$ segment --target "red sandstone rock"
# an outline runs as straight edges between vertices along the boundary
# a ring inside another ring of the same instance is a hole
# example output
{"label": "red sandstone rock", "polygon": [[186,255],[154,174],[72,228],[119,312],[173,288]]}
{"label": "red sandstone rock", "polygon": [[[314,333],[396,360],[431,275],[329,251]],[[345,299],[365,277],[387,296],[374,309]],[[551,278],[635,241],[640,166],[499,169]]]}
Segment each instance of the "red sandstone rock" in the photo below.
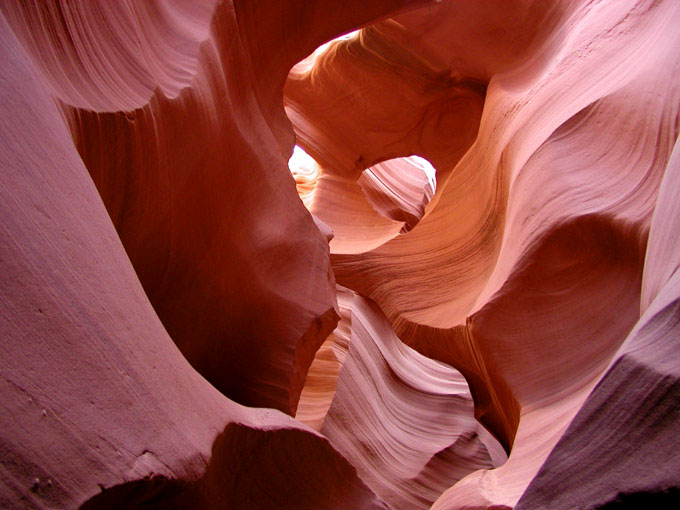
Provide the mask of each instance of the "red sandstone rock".
{"label": "red sandstone rock", "polygon": [[[0,445],[0,506],[111,508],[149,504],[172,508],[310,508],[558,509],[668,506],[680,488],[677,454],[680,298],[678,119],[680,115],[680,6],[673,0],[572,1],[376,0],[26,1],[8,0],[0,4]],[[300,171],[285,168],[296,142],[317,161]],[[436,167],[436,184],[404,159],[414,154]]]}
{"label": "red sandstone rock", "polygon": [[[507,32],[488,30],[488,36],[464,46],[464,36],[501,22],[491,10],[471,15],[473,3],[451,2],[432,9],[440,16],[429,18],[426,10],[409,13],[364,31],[356,39],[337,43],[304,75],[293,73],[287,85],[298,135],[322,164],[320,183],[341,173],[347,190],[366,161],[380,158],[365,155],[393,140],[412,151],[411,139],[433,140],[423,123],[405,122],[409,110],[397,103],[408,83],[431,82],[427,91],[437,90],[425,69],[440,69],[440,76],[456,77],[456,83],[489,80],[477,140],[459,162],[452,148],[418,149],[435,163],[449,156],[449,163],[437,164],[439,188],[423,220],[407,235],[375,237],[373,243],[331,247],[333,267],[339,282],[374,299],[384,309],[401,338],[425,354],[458,367],[471,385],[478,417],[512,450],[506,467],[474,473],[453,487],[434,506],[440,508],[513,507],[639,317],[642,269],[661,262],[643,258],[652,212],[677,134],[678,41],[667,29],[678,16],[676,5],[641,2],[555,5],[547,10],[536,4],[511,20],[533,26],[534,36],[512,42],[524,48],[521,58],[499,58],[510,47]],[[346,225],[338,206],[343,200],[336,194],[318,194],[310,207],[320,216],[330,210],[329,224]],[[649,247],[672,258],[675,235],[669,233]],[[397,112],[389,130],[377,130],[372,124],[387,111]],[[440,137],[452,140],[461,132],[442,127]],[[361,68],[372,75],[371,85],[355,71]],[[414,107],[418,120],[428,109]],[[669,263],[664,270],[666,278],[676,267]],[[471,56],[484,46],[485,58]],[[337,94],[324,80],[347,92]],[[646,282],[659,278],[647,270]],[[393,150],[383,148],[380,153],[392,157]],[[399,86],[400,94],[384,93]]]}
{"label": "red sandstone rock", "polygon": [[[334,288],[329,270],[326,239],[299,202],[278,146],[289,142],[272,137],[268,118],[251,110],[259,97],[247,84],[227,77],[242,75],[252,62],[240,53],[234,37],[237,20],[232,4],[199,6],[194,4],[8,3],[2,4],[2,257],[2,472],[0,496],[3,507],[75,506],[103,491],[91,504],[97,508],[153,498],[217,508],[381,507],[353,470],[323,438],[275,411],[245,409],[223,397],[188,365],[165,332],[164,325],[192,363],[225,392],[244,402],[294,411],[306,371],[319,344],[335,324]],[[273,462],[248,468],[251,458],[267,451]],[[335,28],[326,26],[308,44],[318,44]],[[270,194],[269,207],[256,207],[255,189],[260,199]],[[155,307],[154,312],[139,284],[138,276]],[[120,243],[121,238],[134,265],[134,271]],[[281,84],[289,66],[282,64]],[[98,185],[99,197],[86,170]],[[119,232],[114,230],[101,199]]]}
{"label": "red sandstone rock", "polygon": [[[155,84],[133,104],[118,100],[115,92],[136,98],[122,87],[100,88],[97,62],[81,63],[90,74],[83,79],[47,58],[50,41],[39,39],[26,20],[38,19],[55,24],[52,34],[74,33],[72,47],[66,47],[63,61],[75,61],[93,33],[68,25],[69,19],[95,15],[86,6],[68,5],[46,12],[22,3],[3,7],[18,34],[31,49],[40,70],[70,81],[73,88],[92,84],[92,90],[81,90],[81,97],[103,96],[107,103],[79,102],[53,88],[81,156],[91,174],[143,286],[166,329],[192,365],[223,393],[244,404],[274,407],[293,414],[312,354],[335,326],[333,286],[328,277],[327,244],[298,199],[266,116],[252,111],[259,98],[250,85],[226,77],[245,74],[250,64],[234,39],[238,21],[232,5],[210,6],[202,24],[179,11],[153,16],[165,36],[192,36],[193,55],[184,72],[192,72],[176,95]],[[117,52],[128,42],[123,32],[105,50]],[[138,71],[159,72],[152,53]],[[109,60],[115,78],[123,82],[129,72]],[[107,2],[90,5],[121,15]],[[158,51],[162,40],[149,40],[149,52]],[[270,204],[267,208],[254,207],[258,197]]]}
{"label": "red sandstone rock", "polygon": [[435,169],[425,160],[416,156],[385,161],[365,170],[357,181],[362,188],[367,199],[376,211],[387,218],[404,223],[401,232],[407,232],[413,228],[425,213],[425,208],[431,199],[436,189],[436,183],[434,179]]}
{"label": "red sandstone rock", "polygon": [[671,508],[678,500],[678,474],[680,470],[680,459],[674,451],[680,432],[679,388],[680,366],[678,343],[680,336],[680,274],[678,270],[678,251],[672,247],[677,243],[680,218],[677,213],[680,184],[680,153],[677,144],[666,171],[654,212],[646,254],[642,293],[643,305],[642,315],[614,357],[606,374],[592,392],[518,503],[517,509],[617,508],[638,507]]}
{"label": "red sandstone rock", "polygon": [[[0,293],[2,340],[2,382],[0,507],[9,508],[75,507],[93,497],[85,507],[102,508],[150,501],[175,506],[213,508],[315,508],[382,507],[356,476],[354,469],[321,437],[277,411],[248,409],[229,401],[188,365],[168,336],[145,295],[88,173],[77,153],[61,116],[15,37],[2,17],[0,60],[3,66],[1,130],[2,180],[0,261],[3,275]],[[261,460],[254,468],[250,459],[266,455],[269,461]]]}
{"label": "red sandstone rock", "polygon": [[362,480],[380,497],[393,508],[429,508],[441,492],[471,472],[501,466],[507,459],[501,445],[474,419],[473,405],[467,384],[461,374],[445,364],[428,359],[402,343],[393,332],[386,318],[374,304],[359,296],[353,296],[347,316],[350,331],[349,350],[340,372],[334,397],[321,429],[331,442],[357,469]]}

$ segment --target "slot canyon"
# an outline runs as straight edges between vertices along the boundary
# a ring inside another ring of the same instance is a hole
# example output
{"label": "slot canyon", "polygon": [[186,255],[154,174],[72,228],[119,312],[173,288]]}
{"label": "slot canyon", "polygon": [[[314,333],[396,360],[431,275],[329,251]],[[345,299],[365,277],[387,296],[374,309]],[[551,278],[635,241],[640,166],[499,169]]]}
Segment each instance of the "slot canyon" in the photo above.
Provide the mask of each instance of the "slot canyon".
{"label": "slot canyon", "polygon": [[676,509],[680,498],[680,143],[680,1],[670,0],[0,0],[0,508],[312,510],[515,510]]}

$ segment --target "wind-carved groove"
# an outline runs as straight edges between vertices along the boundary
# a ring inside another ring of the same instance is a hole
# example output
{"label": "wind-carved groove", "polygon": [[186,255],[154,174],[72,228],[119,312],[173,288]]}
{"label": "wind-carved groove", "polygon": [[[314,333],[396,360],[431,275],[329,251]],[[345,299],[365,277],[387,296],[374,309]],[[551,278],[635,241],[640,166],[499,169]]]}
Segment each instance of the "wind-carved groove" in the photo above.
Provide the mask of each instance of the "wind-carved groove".
{"label": "wind-carved groove", "polygon": [[[677,148],[680,83],[680,5],[676,0],[599,0],[549,1],[317,0],[0,1],[0,508],[106,508],[371,509],[396,508],[560,509],[666,505],[680,486],[678,458],[667,451],[678,435],[680,259],[680,152]],[[285,160],[303,150],[315,161],[302,168]]]}

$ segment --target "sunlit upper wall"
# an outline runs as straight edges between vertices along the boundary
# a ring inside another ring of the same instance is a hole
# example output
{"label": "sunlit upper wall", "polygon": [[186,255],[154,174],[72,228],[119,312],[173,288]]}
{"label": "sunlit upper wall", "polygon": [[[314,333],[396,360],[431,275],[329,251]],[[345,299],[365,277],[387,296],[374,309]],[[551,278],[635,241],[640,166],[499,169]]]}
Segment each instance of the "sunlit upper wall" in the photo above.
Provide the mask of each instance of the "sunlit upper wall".
{"label": "sunlit upper wall", "polygon": [[390,159],[377,164],[365,170],[357,181],[372,208],[385,218],[404,223],[401,233],[408,232],[418,223],[425,213],[425,208],[434,195],[436,184],[435,169],[425,158],[414,156]]}
{"label": "sunlit upper wall", "polygon": [[408,162],[413,166],[422,170],[426,177],[431,187],[432,193],[434,193],[436,189],[436,170],[428,160],[419,156],[414,155],[402,159]]}
{"label": "sunlit upper wall", "polygon": [[303,60],[298,63],[291,69],[291,73],[297,73],[301,74],[307,72],[312,69],[316,61],[322,54],[326,52],[331,45],[339,41],[349,40],[357,37],[360,31],[356,30],[340,36],[319,46],[316,50]]}

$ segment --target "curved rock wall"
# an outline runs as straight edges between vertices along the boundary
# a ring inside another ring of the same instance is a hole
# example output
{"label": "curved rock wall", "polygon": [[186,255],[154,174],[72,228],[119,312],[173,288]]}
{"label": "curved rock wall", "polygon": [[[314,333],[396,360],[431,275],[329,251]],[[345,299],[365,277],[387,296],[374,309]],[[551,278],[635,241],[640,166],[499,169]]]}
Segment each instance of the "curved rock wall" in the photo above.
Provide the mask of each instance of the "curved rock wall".
{"label": "curved rock wall", "polygon": [[[134,508],[335,509],[362,508],[511,509],[610,508],[630,504],[662,507],[678,494],[678,458],[669,451],[678,436],[680,297],[679,153],[676,145],[680,124],[680,5],[674,0],[478,1],[470,0],[248,0],[154,1],[8,0],[0,4],[0,329],[0,506],[10,508]],[[316,160],[313,166],[292,176],[286,163],[296,143]],[[425,175],[412,155],[432,163],[437,179]]]}

